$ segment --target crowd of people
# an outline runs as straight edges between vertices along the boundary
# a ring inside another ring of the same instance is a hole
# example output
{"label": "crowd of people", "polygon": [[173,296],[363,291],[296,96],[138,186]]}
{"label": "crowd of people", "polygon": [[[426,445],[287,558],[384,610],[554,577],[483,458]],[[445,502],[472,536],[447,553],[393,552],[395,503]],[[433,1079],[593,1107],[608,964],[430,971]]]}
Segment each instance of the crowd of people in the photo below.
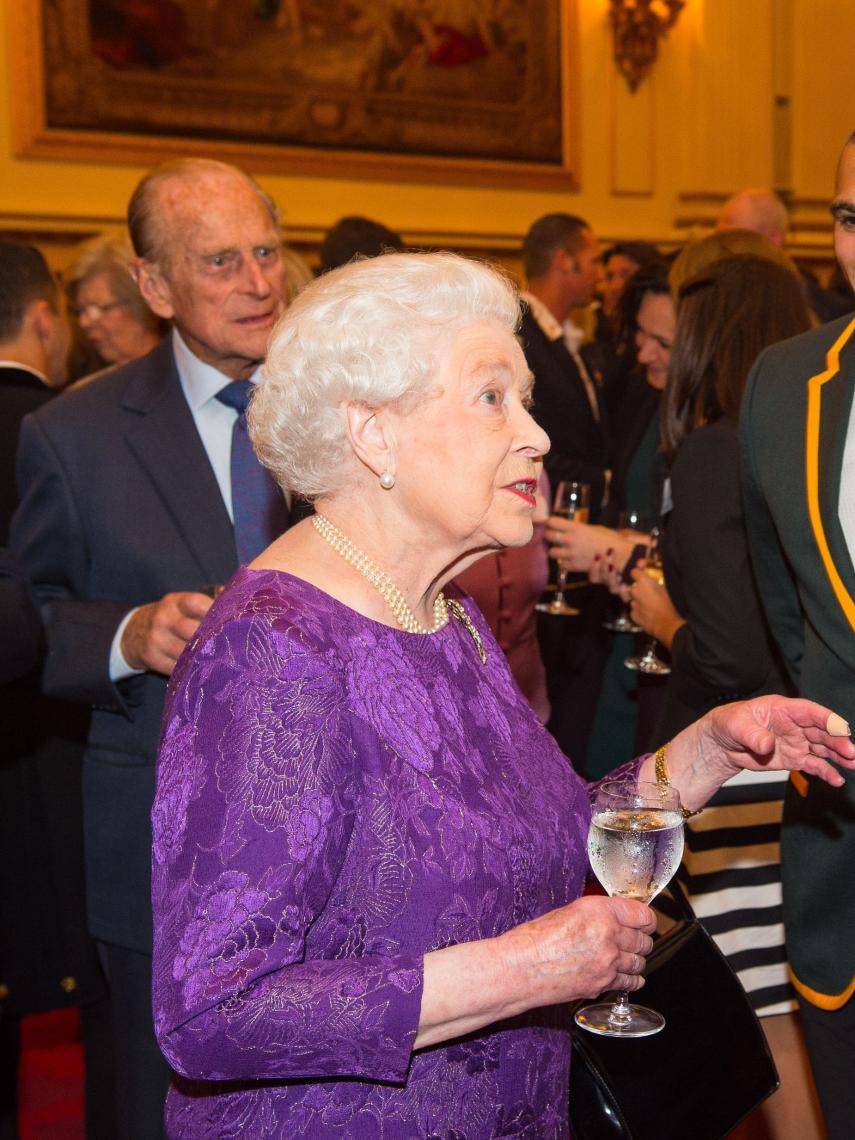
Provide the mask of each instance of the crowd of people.
{"label": "crowd of people", "polygon": [[[497,268],[452,254],[408,251],[400,234],[369,218],[345,217],[325,237],[316,273],[283,245],[277,204],[244,172],[213,160],[180,159],[148,172],[128,203],[128,232],[87,243],[59,285],[36,248],[0,241],[0,394],[6,443],[0,461],[0,695],[7,723],[0,766],[0,1026],[3,1128],[13,1137],[20,1018],[72,1004],[81,1010],[88,1137],[568,1137],[569,1001],[615,989],[638,989],[657,920],[645,903],[587,892],[586,836],[596,787],[613,774],[676,786],[687,818],[683,884],[761,1017],[783,1084],[741,1136],[843,1140],[853,1114],[855,908],[845,859],[853,844],[855,527],[850,411],[855,383],[855,301],[800,271],[786,253],[786,209],[769,191],[742,190],[723,206],[716,233],[677,252],[630,240],[605,249],[585,219],[559,212],[534,220],[522,241],[523,290]],[[855,288],[855,135],[842,151],[833,206],[837,260]],[[654,676],[625,667],[635,642],[654,638],[668,671]],[[570,519],[551,509],[566,483],[588,487],[587,510]],[[538,605],[561,569],[574,616]]]}

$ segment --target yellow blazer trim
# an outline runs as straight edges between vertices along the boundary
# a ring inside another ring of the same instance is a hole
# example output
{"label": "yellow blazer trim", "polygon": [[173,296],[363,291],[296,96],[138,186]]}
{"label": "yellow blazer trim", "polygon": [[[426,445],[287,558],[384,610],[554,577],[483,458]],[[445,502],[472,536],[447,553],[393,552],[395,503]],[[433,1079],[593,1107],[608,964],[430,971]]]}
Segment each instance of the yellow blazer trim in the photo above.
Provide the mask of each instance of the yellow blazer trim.
{"label": "yellow blazer trim", "polygon": [[792,771],[789,778],[795,790],[802,798],[806,798],[809,788],[808,780],[802,773],[797,771]]}
{"label": "yellow blazer trim", "polygon": [[816,541],[828,578],[839,603],[851,627],[855,630],[855,600],[849,593],[839,575],[832,558],[821,519],[819,500],[819,442],[821,391],[823,385],[838,375],[840,352],[855,332],[855,319],[853,319],[830,349],[826,358],[826,369],[808,380],[806,440],[806,484],[809,516]]}
{"label": "yellow blazer trim", "polygon": [[790,966],[789,972],[792,983],[798,991],[807,1001],[821,1009],[828,1011],[838,1010],[844,1006],[855,993],[855,977],[850,983],[846,989],[839,994],[828,995],[813,989],[801,982]]}

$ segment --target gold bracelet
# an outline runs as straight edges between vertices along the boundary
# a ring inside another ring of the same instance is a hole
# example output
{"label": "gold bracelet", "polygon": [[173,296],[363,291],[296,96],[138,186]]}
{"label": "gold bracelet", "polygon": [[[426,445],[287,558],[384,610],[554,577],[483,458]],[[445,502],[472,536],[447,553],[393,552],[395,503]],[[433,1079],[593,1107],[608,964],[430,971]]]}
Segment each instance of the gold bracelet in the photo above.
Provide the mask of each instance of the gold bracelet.
{"label": "gold bracelet", "polygon": [[[672,787],[672,786],[666,762],[666,755],[668,744],[666,743],[657,750],[654,757],[654,765],[656,780],[657,783],[666,787]],[[684,808],[681,803],[679,810],[683,819],[686,820],[701,813],[704,809],[702,808],[691,810]]]}

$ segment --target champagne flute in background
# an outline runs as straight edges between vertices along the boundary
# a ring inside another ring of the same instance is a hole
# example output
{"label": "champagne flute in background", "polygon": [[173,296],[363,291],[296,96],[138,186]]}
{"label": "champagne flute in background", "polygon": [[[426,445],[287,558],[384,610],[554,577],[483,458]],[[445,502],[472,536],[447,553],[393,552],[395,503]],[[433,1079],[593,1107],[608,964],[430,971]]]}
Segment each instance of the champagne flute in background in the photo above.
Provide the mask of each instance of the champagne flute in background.
{"label": "champagne flute in background", "polygon": [[[613,632],[626,633],[639,633],[644,631],[631,620],[630,613],[630,602],[622,602],[618,616],[603,623],[604,628]],[[648,516],[637,510],[632,509],[620,513],[618,527],[620,531],[628,530],[646,534],[649,528]]]}
{"label": "champagne flute in background", "polygon": [[[590,485],[573,481],[563,481],[558,484],[552,508],[552,514],[582,522],[588,522],[589,512]],[[540,612],[554,616],[578,616],[579,610],[568,604],[564,593],[567,583],[568,572],[559,565],[556,592],[550,601],[538,603],[535,608]]]}
{"label": "champagne flute in background", "polygon": [[[629,657],[625,659],[624,663],[627,668],[647,674],[662,675],[671,673],[669,665],[661,660],[657,654],[657,641],[654,637],[650,637],[646,651],[643,655]],[[664,574],[659,543],[660,534],[658,528],[653,528],[650,533],[650,541],[643,572],[660,584],[664,585]]]}
{"label": "champagne flute in background", "polygon": [[[671,786],[626,779],[602,783],[597,793],[588,838],[589,860],[595,875],[610,896],[632,898],[649,904],[668,883],[679,865],[683,852],[684,832],[678,792]],[[652,1035],[664,1028],[665,1020],[660,1013],[643,1006],[628,1003],[628,990],[618,991],[615,1002],[602,1001],[585,1006],[576,1013],[575,1020],[584,1029],[600,1035],[620,1037],[640,1037]]]}

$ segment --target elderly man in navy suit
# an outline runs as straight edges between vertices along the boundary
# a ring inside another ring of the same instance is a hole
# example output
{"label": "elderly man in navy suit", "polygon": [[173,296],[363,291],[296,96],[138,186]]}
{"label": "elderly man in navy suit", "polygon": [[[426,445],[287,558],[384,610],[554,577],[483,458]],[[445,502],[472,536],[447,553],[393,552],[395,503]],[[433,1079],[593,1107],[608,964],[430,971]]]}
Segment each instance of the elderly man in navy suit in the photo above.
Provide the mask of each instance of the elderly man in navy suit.
{"label": "elderly man in navy suit", "polygon": [[212,591],[288,525],[287,504],[251,454],[245,429],[245,404],[266,350],[268,336],[285,305],[285,280],[277,211],[272,201],[250,177],[228,165],[199,159],[171,162],[147,174],[131,197],[128,220],[137,258],[133,270],[143,297],[156,314],[173,322],[173,334],[145,357],[107,373],[25,419],[17,466],[21,503],[12,526],[11,548],[32,581],[45,621],[47,652],[43,683],[46,693],[89,704],[94,711],[84,764],[84,802],[89,924],[102,952],[113,1004],[120,1134],[147,1140],[163,1133],[162,1113],[169,1072],[156,1047],[151,1022],[150,810],[154,792],[156,750],[167,677],[211,603]]}

